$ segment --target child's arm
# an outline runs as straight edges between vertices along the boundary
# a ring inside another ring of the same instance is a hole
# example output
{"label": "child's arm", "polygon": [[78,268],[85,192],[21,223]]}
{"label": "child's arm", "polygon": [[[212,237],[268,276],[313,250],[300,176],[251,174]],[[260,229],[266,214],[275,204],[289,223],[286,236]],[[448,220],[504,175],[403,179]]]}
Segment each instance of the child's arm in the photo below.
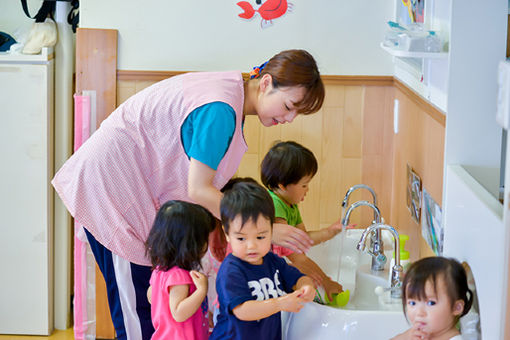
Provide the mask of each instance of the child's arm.
{"label": "child's arm", "polygon": [[299,271],[306,275],[310,277],[316,285],[322,285],[323,281],[327,276],[320,268],[320,267],[307,256],[304,254],[293,253],[286,256],[290,261],[292,265],[296,267]]}
{"label": "child's arm", "polygon": [[147,298],[150,305],[151,303],[152,287],[153,286],[149,286],[148,290],[147,291]]}
{"label": "child's arm", "polygon": [[248,321],[253,321],[263,319],[282,311],[293,312],[297,312],[302,308],[304,303],[309,302],[300,295],[304,294],[301,290],[297,290],[292,293],[276,298],[261,301],[251,300],[244,302],[233,309],[233,313],[239,320]]}
{"label": "child's arm", "polygon": [[293,312],[297,312],[302,308],[305,303],[312,301],[315,295],[315,290],[312,279],[306,276],[302,276],[298,280],[293,288],[296,290],[294,292],[283,296],[262,301],[252,300],[247,301],[239,305],[233,309],[234,315],[239,319],[245,321],[253,321],[265,318],[282,311]]}
{"label": "child's arm", "polygon": [[[295,227],[305,232],[310,238],[313,242],[313,246],[326,241],[332,238],[337,234],[342,231],[342,225],[339,219],[338,221],[334,223],[330,226],[326,228],[320,230],[312,231],[307,231],[304,223],[298,223]],[[278,216],[273,223],[278,224],[288,224],[287,220]]]}
{"label": "child's arm", "polygon": [[341,218],[328,227],[320,230],[310,231],[306,231],[306,227],[305,227],[304,223],[299,223],[296,227],[302,230],[307,232],[307,233],[314,242],[314,245],[324,242],[332,238],[342,231],[343,227],[341,222]]}
{"label": "child's arm", "polygon": [[307,276],[303,276],[298,279],[298,280],[293,288],[294,288],[297,293],[297,291],[301,292],[301,297],[307,301],[305,302],[312,302],[315,296],[315,288],[313,282],[311,278]]}
{"label": "child's arm", "polygon": [[169,298],[169,305],[172,316],[177,322],[181,322],[185,321],[195,313],[201,305],[207,293],[208,281],[205,275],[196,271],[190,271],[190,274],[193,281],[197,288],[192,294],[188,296],[189,292],[189,285],[178,285],[170,287]]}
{"label": "child's arm", "polygon": [[340,284],[328,277],[316,263],[307,256],[303,254],[298,254],[294,253],[287,256],[292,263],[294,265],[304,274],[308,276],[319,285],[323,286],[329,299],[332,300],[332,294],[337,294],[342,292],[344,288]]}

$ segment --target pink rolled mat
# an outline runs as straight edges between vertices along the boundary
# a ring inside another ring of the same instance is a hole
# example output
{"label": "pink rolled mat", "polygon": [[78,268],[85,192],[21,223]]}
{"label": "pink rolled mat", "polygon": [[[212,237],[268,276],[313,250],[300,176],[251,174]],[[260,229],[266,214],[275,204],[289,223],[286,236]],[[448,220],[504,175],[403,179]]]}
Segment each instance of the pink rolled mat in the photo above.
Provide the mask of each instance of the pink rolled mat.
{"label": "pink rolled mat", "polygon": [[[75,219],[74,224],[74,317],[74,336],[76,340],[91,339],[95,339],[95,316],[87,314],[87,306],[92,302],[95,306],[95,301],[87,301],[87,295],[91,296],[93,294],[87,294],[87,243],[81,241],[77,236],[81,226]],[[74,99],[75,118],[74,121],[74,152],[87,140],[90,135],[90,96],[79,96],[75,94]]]}

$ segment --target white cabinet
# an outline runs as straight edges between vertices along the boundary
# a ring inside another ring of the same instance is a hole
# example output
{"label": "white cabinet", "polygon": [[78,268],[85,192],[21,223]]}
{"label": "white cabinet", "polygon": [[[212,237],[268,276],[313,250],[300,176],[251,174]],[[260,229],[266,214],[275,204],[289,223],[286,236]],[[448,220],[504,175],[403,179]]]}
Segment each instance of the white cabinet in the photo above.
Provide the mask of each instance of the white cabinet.
{"label": "white cabinet", "polygon": [[0,265],[1,271],[0,308],[0,334],[36,334],[47,335],[52,330],[53,324],[52,242],[53,236],[53,192],[49,185],[53,170],[53,51],[45,48],[41,55],[33,56],[11,56],[0,54],[0,188]]}

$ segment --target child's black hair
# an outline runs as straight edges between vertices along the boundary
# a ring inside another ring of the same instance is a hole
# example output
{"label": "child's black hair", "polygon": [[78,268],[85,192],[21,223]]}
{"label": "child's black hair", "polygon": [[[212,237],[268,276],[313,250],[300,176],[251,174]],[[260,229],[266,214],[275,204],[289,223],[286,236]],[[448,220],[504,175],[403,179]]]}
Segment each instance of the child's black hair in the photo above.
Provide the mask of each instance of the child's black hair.
{"label": "child's black hair", "polygon": [[233,177],[235,178],[231,178],[223,187],[220,191],[224,193],[226,191],[231,189],[236,183],[243,182],[257,183],[257,181],[251,177]]}
{"label": "child's black hair", "polygon": [[267,190],[255,182],[241,182],[234,183],[230,189],[226,190],[220,205],[221,220],[226,234],[229,233],[230,224],[237,216],[241,216],[242,221],[241,223],[242,227],[248,220],[257,221],[260,215],[271,221],[271,226],[274,222],[275,216],[274,204]]}
{"label": "child's black hair", "polygon": [[146,253],[150,258],[153,267],[163,271],[168,270],[175,266],[187,270],[200,269],[200,261],[208,244],[209,233],[215,228],[214,216],[206,209],[199,205],[187,202],[176,200],[172,200],[165,203],[159,210],[155,218],[155,220],[146,242]]}
{"label": "child's black hair", "polygon": [[429,280],[437,293],[437,283],[440,277],[443,279],[446,287],[446,291],[452,307],[457,300],[464,300],[464,308],[462,312],[455,321],[468,312],[471,307],[473,300],[473,292],[468,288],[466,271],[462,265],[456,260],[452,258],[440,257],[428,257],[419,260],[411,264],[405,275],[402,286],[402,301],[404,313],[406,313],[407,298],[425,300],[426,296],[425,287]]}
{"label": "child's black hair", "polygon": [[317,161],[314,155],[310,150],[299,144],[293,141],[287,141],[283,142],[279,142],[272,146],[265,156],[261,164],[261,179],[264,186],[271,190],[277,189],[280,184],[284,186],[298,183],[303,177],[308,176],[312,177],[316,174],[318,167]]}

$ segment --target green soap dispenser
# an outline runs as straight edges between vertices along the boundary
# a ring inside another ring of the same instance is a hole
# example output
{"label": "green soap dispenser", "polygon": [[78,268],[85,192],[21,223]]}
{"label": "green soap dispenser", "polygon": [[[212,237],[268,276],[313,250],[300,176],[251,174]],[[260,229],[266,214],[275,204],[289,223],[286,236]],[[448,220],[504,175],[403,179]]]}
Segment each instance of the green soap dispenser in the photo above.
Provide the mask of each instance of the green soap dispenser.
{"label": "green soap dispenser", "polygon": [[400,234],[399,236],[400,244],[400,259],[401,265],[403,268],[403,270],[405,273],[410,264],[410,255],[409,251],[405,250],[405,243],[409,240],[409,236],[404,234]]}
{"label": "green soap dispenser", "polygon": [[[399,234],[400,250],[400,264],[403,268],[403,272],[405,273],[410,264],[410,255],[409,251],[405,250],[405,243],[409,240],[409,236],[405,234]],[[391,270],[395,263],[395,252],[393,252],[393,257],[391,261],[390,260],[389,273],[389,278],[391,281]]]}

